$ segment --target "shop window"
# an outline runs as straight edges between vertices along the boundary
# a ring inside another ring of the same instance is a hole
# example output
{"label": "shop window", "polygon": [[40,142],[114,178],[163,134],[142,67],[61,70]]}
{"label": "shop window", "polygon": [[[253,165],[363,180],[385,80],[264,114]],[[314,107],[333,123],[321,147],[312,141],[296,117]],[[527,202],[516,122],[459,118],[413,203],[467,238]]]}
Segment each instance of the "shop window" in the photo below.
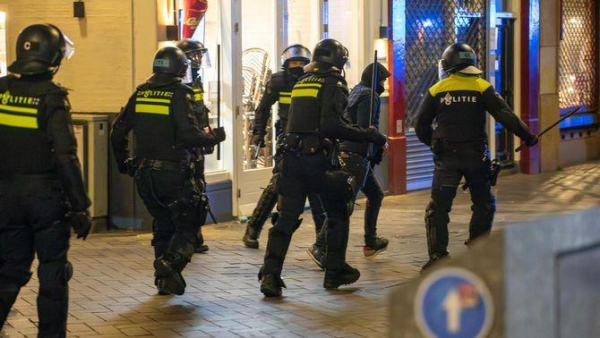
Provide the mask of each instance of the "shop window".
{"label": "shop window", "polygon": [[598,0],[562,0],[562,27],[560,45],[559,78],[559,96],[560,108],[563,113],[575,107],[581,107],[580,113],[598,111],[598,69],[599,65],[598,54]]}
{"label": "shop window", "polygon": [[322,38],[321,33],[319,10],[320,2],[319,0],[287,0],[287,13],[285,14],[287,30],[287,45],[300,44],[304,45],[312,51],[317,42]]}
{"label": "shop window", "polygon": [[327,14],[327,27],[326,36],[338,40],[349,50],[350,58],[350,62],[346,69],[346,77],[349,87],[352,87],[359,82],[362,71],[359,66],[359,59],[362,52],[362,46],[359,46],[359,39],[358,18],[360,14],[360,0],[328,0],[324,2],[326,7],[325,13]]}
{"label": "shop window", "polygon": [[6,27],[6,12],[0,11],[0,76],[5,76],[7,73],[7,43],[6,38],[7,40]]}
{"label": "shop window", "polygon": [[276,47],[277,32],[275,21],[275,4],[273,0],[254,0],[252,1],[242,1],[242,76],[244,84],[243,99],[243,141],[242,148],[244,170],[267,168],[273,166],[274,138],[273,122],[277,114],[275,106],[267,125],[265,140],[267,144],[263,147],[258,147],[252,144],[252,140],[255,118],[255,111],[264,92],[265,86],[272,73],[279,70],[279,59]]}

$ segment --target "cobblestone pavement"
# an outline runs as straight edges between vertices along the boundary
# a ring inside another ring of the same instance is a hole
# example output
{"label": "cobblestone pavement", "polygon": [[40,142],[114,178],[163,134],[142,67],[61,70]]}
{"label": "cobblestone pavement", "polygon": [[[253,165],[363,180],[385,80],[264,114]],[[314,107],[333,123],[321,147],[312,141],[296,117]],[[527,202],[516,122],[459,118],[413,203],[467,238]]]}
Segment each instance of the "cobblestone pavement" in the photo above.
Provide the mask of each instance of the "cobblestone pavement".
{"label": "cobblestone pavement", "polygon": [[[390,249],[374,258],[366,259],[362,254],[362,216],[365,201],[359,201],[360,205],[353,216],[348,261],[362,271],[362,277],[356,284],[331,292],[322,289],[323,274],[304,252],[314,238],[314,226],[308,213],[302,226],[295,234],[284,269],[284,275],[287,286],[282,299],[265,299],[259,291],[256,275],[262,262],[267,235],[264,231],[260,250],[246,249],[241,243],[244,226],[236,223],[205,227],[205,234],[210,250],[207,254],[196,255],[184,273],[188,286],[185,296],[161,297],[156,295],[151,269],[152,257],[149,234],[120,233],[89,236],[87,242],[73,241],[70,256],[75,268],[75,274],[71,284],[69,335],[75,337],[104,336],[221,337],[379,337],[387,334],[388,295],[393,288],[417,277],[419,268],[426,261],[426,246],[423,221],[424,210],[429,198],[428,190],[405,195],[386,198],[380,219],[380,235],[390,238]],[[517,175],[502,177],[496,190],[499,201],[495,232],[505,224],[548,216],[552,214],[590,208],[600,204],[600,163],[588,163],[555,173],[533,176]],[[36,305],[37,281],[35,277],[21,293],[3,333],[9,337],[36,336]],[[459,193],[452,213],[450,251],[454,253],[464,252],[470,209],[468,194]]]}

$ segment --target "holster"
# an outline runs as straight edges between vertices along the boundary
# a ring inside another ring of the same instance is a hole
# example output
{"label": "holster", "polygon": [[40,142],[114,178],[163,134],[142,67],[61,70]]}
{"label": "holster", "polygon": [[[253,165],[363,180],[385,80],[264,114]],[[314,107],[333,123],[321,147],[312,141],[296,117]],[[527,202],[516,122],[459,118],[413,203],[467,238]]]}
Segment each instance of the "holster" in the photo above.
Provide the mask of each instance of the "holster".
{"label": "holster", "polygon": [[324,149],[324,142],[318,135],[314,134],[307,134],[305,135],[292,133],[288,133],[285,137],[285,144],[284,148],[286,152],[296,153],[306,155],[313,155],[319,152]]}
{"label": "holster", "polygon": [[491,163],[490,167],[489,178],[491,186],[496,186],[498,177],[500,172],[502,168],[498,160],[494,159]]}

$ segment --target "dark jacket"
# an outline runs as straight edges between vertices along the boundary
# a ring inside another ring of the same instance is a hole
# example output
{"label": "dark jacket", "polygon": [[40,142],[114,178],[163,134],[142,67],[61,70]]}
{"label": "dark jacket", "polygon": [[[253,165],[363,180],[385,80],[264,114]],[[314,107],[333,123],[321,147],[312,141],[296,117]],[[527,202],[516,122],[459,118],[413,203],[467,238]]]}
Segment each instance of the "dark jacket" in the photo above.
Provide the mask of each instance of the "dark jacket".
{"label": "dark jacket", "polygon": [[57,178],[60,182],[72,209],[76,211],[83,211],[91,204],[86,193],[82,177],[80,164],[77,155],[77,146],[72,124],[66,90],[52,82],[51,74],[16,78],[11,75],[0,78],[0,180],[11,179],[15,176],[46,175]]}
{"label": "dark jacket", "polygon": [[287,124],[288,114],[291,101],[291,91],[298,80],[291,76],[285,71],[279,71],[281,72],[274,73],[266,85],[265,91],[255,112],[255,117],[253,131],[253,135],[266,135],[266,130],[269,119],[271,115],[271,108],[275,103],[279,102],[279,107],[278,114],[280,129],[277,133],[283,133]]}
{"label": "dark jacket", "polygon": [[[524,123],[517,117],[506,103],[494,89],[490,83],[478,77],[454,74],[430,88],[429,92],[420,108],[417,116],[416,133],[420,141],[430,146],[433,140],[439,139],[450,143],[487,142],[486,125],[486,112],[488,112],[500,123],[511,132],[527,142],[535,137]],[[435,119],[437,126],[434,131],[432,125]]]}
{"label": "dark jacket", "polygon": [[135,157],[176,162],[191,160],[190,149],[199,147],[216,145],[216,138],[199,127],[195,114],[196,107],[193,97],[194,93],[191,88],[181,83],[180,78],[176,78],[172,81],[160,84],[145,83],[138,87],[123,110],[116,119],[111,136],[112,145],[117,161],[122,164],[129,156],[128,143],[128,133],[133,130],[135,137]]}
{"label": "dark jacket", "polygon": [[[369,122],[369,118],[371,111],[371,95],[372,91],[370,87],[372,85],[362,81],[353,88],[349,95],[348,106],[344,115],[351,123],[361,128],[368,128],[372,126],[379,130],[380,104],[380,99],[379,95],[374,95],[374,106],[372,119]],[[356,153],[363,157],[367,156],[369,144],[347,141],[345,141],[340,144],[341,151]]]}

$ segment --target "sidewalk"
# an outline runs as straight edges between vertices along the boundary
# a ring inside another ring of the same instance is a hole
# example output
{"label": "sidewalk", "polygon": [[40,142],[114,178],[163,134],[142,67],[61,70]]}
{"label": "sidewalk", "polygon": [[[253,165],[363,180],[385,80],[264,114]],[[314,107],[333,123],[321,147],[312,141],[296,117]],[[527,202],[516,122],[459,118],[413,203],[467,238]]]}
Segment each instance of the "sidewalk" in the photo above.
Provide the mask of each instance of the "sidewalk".
{"label": "sidewalk", "polygon": [[[362,256],[362,223],[364,199],[353,215],[348,257],[350,264],[360,269],[362,276],[357,283],[334,292],[325,291],[322,286],[323,274],[304,251],[314,241],[314,226],[308,212],[301,227],[295,234],[284,268],[283,276],[287,285],[282,299],[265,299],[260,292],[256,275],[262,263],[268,232],[264,230],[260,250],[246,249],[241,242],[245,225],[230,223],[205,227],[205,239],[211,250],[206,254],[196,255],[184,273],[188,286],[186,294],[180,297],[159,297],[153,284],[152,265],[153,254],[149,235],[118,234],[94,235],[85,242],[73,240],[70,255],[75,271],[71,285],[71,300],[69,325],[70,337],[108,336],[215,337],[382,337],[387,335],[387,297],[393,288],[417,276],[420,267],[427,259],[423,216],[429,197],[429,190],[406,195],[386,197],[380,217],[379,234],[390,239],[389,250],[369,260]],[[494,231],[498,231],[504,225],[593,207],[600,204],[600,163],[595,162],[569,168],[560,172],[533,176],[519,175],[501,177],[495,190],[498,198],[498,209]],[[23,289],[3,333],[10,337],[35,336],[37,280],[35,274],[29,285]],[[450,236],[450,251],[454,254],[466,251],[463,242],[467,239],[470,210],[469,194],[459,192],[451,215]]]}

